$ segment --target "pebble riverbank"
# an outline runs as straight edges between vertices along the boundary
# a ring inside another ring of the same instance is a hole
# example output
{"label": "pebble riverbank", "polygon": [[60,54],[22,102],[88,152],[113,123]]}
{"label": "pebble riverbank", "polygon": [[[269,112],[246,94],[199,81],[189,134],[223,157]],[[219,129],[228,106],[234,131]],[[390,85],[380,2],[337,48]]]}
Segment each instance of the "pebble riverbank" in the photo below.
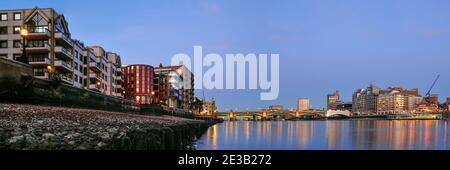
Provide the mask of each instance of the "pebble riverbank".
{"label": "pebble riverbank", "polygon": [[8,149],[15,150],[180,150],[189,149],[193,141],[209,128],[210,124],[203,121],[167,116],[153,116],[96,110],[67,108],[43,106],[8,104],[0,104],[0,150]]}

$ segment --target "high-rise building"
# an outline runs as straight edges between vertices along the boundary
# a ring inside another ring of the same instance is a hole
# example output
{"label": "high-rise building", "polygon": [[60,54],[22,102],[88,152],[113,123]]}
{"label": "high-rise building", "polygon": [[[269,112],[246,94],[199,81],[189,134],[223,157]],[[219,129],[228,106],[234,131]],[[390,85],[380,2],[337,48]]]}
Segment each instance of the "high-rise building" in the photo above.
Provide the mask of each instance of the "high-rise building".
{"label": "high-rise building", "polygon": [[[46,80],[52,80],[59,79],[63,83],[79,88],[87,89],[99,92],[104,94],[118,97],[122,96],[120,61],[120,56],[111,52],[105,52],[101,46],[87,47],[81,41],[72,39],[68,24],[64,16],[58,13],[52,8],[36,8],[30,9],[0,10],[0,14],[2,18],[0,21],[0,57],[16,60],[24,61],[21,57],[23,53],[22,48],[24,44],[26,48],[25,52],[27,60],[33,70],[34,77]],[[27,29],[28,34],[24,36],[26,40],[24,43],[20,32]]]}
{"label": "high-rise building", "polygon": [[299,99],[298,100],[298,109],[296,110],[300,111],[298,112],[305,111],[312,109],[310,107],[310,100],[306,98],[301,98]]}
{"label": "high-rise building", "polygon": [[340,96],[339,91],[337,91],[335,92],[327,95],[327,109],[330,110],[337,110],[337,106],[339,105],[341,101],[340,100]]}
{"label": "high-rise building", "polygon": [[358,115],[360,115],[375,114],[376,112],[377,99],[381,89],[375,86],[371,85],[366,89],[358,89],[352,96],[352,110],[353,114]]}
{"label": "high-rise building", "polygon": [[154,73],[154,69],[151,65],[137,64],[132,65],[127,65],[122,68],[124,84],[124,97],[127,99],[133,100],[140,104],[153,104],[153,97],[154,93],[153,89]]}
{"label": "high-rise building", "polygon": [[161,104],[166,110],[172,111],[181,110],[185,112],[189,112],[192,106],[192,102],[194,101],[194,76],[192,72],[183,65],[179,66],[163,66],[161,65],[155,69],[154,87],[155,95],[154,97],[156,102]]}

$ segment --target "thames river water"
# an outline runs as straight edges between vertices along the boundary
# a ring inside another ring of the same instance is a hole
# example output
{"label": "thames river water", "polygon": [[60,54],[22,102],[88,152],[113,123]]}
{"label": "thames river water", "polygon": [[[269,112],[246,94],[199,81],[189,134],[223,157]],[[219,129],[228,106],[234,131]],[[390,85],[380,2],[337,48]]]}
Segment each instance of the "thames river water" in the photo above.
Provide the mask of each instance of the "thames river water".
{"label": "thames river water", "polygon": [[224,122],[211,127],[196,143],[196,150],[450,150],[450,129],[448,121],[434,120],[396,120],[392,121],[386,120],[329,120],[327,121],[266,121],[260,122],[244,121]]}

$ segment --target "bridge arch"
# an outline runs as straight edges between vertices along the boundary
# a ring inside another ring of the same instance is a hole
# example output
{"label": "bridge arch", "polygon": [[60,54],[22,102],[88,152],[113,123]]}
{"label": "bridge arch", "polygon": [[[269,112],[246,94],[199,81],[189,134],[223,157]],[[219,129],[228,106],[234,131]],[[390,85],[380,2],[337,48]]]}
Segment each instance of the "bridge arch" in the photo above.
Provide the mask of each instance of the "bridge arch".
{"label": "bridge arch", "polygon": [[350,111],[346,111],[334,110],[328,110],[326,113],[326,117],[336,117],[340,116],[343,117],[341,116],[346,117],[350,117],[351,115]]}

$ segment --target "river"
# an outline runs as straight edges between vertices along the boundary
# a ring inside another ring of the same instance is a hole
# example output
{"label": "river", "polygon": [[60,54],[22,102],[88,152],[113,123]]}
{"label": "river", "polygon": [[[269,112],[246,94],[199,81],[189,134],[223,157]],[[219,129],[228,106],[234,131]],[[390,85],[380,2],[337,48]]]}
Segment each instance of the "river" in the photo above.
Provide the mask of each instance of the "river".
{"label": "river", "polygon": [[450,150],[450,129],[448,121],[434,120],[397,120],[393,121],[385,120],[328,120],[326,121],[235,121],[221,123],[211,127],[208,130],[196,143],[196,150]]}

